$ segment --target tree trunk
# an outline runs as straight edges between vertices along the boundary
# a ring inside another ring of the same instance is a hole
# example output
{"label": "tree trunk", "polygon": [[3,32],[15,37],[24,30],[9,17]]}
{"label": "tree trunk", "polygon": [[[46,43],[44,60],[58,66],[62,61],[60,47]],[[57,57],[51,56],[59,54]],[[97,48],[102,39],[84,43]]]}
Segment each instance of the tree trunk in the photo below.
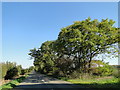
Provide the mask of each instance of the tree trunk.
{"label": "tree trunk", "polygon": [[91,70],[89,69],[91,69],[91,65],[92,57],[90,57],[88,68],[88,72],[89,74]]}

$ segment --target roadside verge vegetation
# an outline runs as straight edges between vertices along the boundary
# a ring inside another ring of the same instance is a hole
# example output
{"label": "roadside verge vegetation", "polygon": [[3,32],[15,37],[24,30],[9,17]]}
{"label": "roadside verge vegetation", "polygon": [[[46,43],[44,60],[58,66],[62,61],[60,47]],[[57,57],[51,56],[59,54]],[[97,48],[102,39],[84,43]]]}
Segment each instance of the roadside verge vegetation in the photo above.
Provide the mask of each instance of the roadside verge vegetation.
{"label": "roadside verge vegetation", "polygon": [[24,76],[22,76],[14,80],[10,81],[10,82],[5,84],[1,86],[0,85],[0,89],[4,89],[17,87],[15,86],[17,85],[24,80],[27,76],[27,75]]}
{"label": "roadside verge vegetation", "polygon": [[28,68],[24,69],[23,69],[21,65],[18,65],[14,62],[7,62],[9,61],[0,63],[0,68],[1,66],[0,73],[1,77],[0,75],[1,88],[12,88],[22,81],[25,77],[26,79],[27,74],[31,72],[32,70],[33,72],[34,67],[32,66]]}
{"label": "roadside verge vegetation", "polygon": [[97,76],[96,78],[88,79],[67,79],[66,81],[70,82],[74,84],[78,84],[87,88],[116,88],[120,88],[120,87],[119,87],[120,83],[118,79],[119,78],[111,77],[100,77],[98,78]]}

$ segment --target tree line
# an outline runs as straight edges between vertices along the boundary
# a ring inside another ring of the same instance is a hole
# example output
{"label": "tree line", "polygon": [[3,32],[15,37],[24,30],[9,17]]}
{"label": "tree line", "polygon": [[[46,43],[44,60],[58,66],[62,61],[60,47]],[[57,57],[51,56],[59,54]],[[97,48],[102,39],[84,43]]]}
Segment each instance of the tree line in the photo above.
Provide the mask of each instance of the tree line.
{"label": "tree line", "polygon": [[[42,43],[41,47],[37,49],[35,48],[30,50],[29,56],[30,55],[33,59],[34,57],[34,63],[35,69],[37,72],[55,75],[59,75],[68,76],[75,72],[84,73],[91,73],[92,69],[91,67],[91,63],[94,57],[98,56],[99,54],[106,53],[117,54],[119,48],[113,47],[116,43],[117,45],[119,41],[118,36],[119,38],[118,30],[120,29],[114,26],[115,21],[106,19],[101,19],[103,20],[99,21],[96,19],[92,20],[89,18],[86,19],[82,21],[75,21],[73,24],[66,27],[62,28],[58,36],[57,40],[51,41],[47,41],[43,43]],[[106,68],[110,68],[111,67],[107,66]],[[109,65],[107,64],[104,66]]]}
{"label": "tree line", "polygon": [[32,71],[34,68],[33,66],[29,67],[30,68],[23,69],[21,65],[18,65],[14,62],[7,62],[9,61],[0,63],[0,68],[1,66],[0,72],[1,78],[0,79],[4,80],[11,79],[12,79],[17,76],[24,75]]}

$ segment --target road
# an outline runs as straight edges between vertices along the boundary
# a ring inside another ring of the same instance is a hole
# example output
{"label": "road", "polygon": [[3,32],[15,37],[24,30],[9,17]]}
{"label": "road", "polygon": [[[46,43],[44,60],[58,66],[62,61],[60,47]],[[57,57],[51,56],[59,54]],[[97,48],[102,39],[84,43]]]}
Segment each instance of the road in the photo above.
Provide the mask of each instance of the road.
{"label": "road", "polygon": [[37,90],[35,89],[40,90],[74,90],[72,89],[76,90],[79,90],[83,88],[82,86],[73,84],[69,82],[64,81],[56,79],[56,78],[49,77],[45,75],[36,73],[37,72],[33,72],[30,74],[29,75],[26,79],[13,89],[14,90],[35,90],[33,89]]}

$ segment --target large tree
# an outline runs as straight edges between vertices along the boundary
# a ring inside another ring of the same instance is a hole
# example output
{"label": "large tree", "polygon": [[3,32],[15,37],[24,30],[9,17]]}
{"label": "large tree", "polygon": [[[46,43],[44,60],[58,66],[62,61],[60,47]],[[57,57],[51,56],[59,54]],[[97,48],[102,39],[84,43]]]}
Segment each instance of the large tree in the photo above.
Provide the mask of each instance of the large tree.
{"label": "large tree", "polygon": [[111,48],[113,44],[117,43],[118,41],[118,28],[114,27],[113,24],[116,23],[112,20],[104,19],[100,22],[97,20],[90,21],[92,20],[89,18],[84,21],[78,21],[71,25],[67,27],[63,28],[59,35],[57,40],[56,41],[56,50],[63,55],[73,56],[76,63],[76,68],[80,68],[82,63],[82,66],[85,66],[86,63],[89,63],[89,69],[90,67],[90,63],[93,57],[94,57],[99,54],[104,53],[109,51],[109,48]]}
{"label": "large tree", "polygon": [[36,69],[41,72],[44,73],[48,73],[49,71],[53,71],[52,70],[55,65],[54,66],[55,62],[54,59],[55,61],[55,53],[52,48],[52,43],[55,41],[47,41],[43,43],[39,49],[38,47],[38,50],[34,48],[35,49],[30,50],[29,56],[30,54],[33,58],[34,56],[34,66],[36,66]]}
{"label": "large tree", "polygon": [[[51,70],[51,67],[57,67],[58,68],[64,72],[64,73],[68,71],[71,72],[71,70],[81,70],[85,71],[86,69],[91,67],[90,64],[93,58],[94,57],[102,53],[105,53],[110,52],[110,49],[113,45],[118,43],[118,39],[119,35],[118,32],[118,28],[117,28],[113,26],[115,22],[116,21],[106,19],[102,19],[102,21],[100,22],[96,19],[94,20],[92,20],[89,18],[83,21],[79,21],[73,22],[75,23],[71,25],[61,29],[61,31],[58,36],[58,39],[54,41],[48,41],[42,44],[41,49],[40,47],[37,51],[36,49],[31,50],[30,56],[35,57],[34,65],[38,67],[38,68],[42,68],[42,70]],[[86,67],[86,64],[88,64],[88,67]],[[46,67],[46,66],[50,66],[50,67]],[[66,66],[68,67],[65,67]]]}

